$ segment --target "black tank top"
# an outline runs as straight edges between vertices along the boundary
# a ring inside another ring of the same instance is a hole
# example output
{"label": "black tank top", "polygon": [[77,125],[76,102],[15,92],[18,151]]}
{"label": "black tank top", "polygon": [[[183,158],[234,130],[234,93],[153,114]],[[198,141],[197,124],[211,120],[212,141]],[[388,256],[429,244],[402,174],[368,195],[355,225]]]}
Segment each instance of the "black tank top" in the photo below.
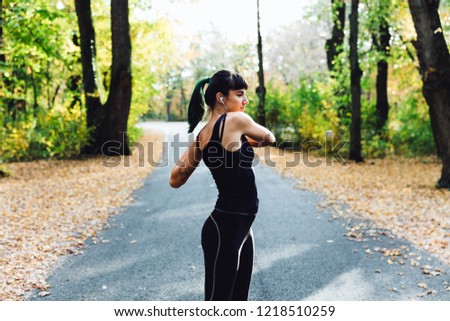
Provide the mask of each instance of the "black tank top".
{"label": "black tank top", "polygon": [[[202,151],[202,159],[211,172],[218,189],[218,198],[215,207],[216,210],[236,214],[256,214],[258,209],[258,199],[254,171],[252,167],[252,163],[254,158],[254,150],[243,134],[241,137],[241,148],[233,152],[226,150],[221,144],[226,118],[226,113],[221,115],[214,125],[211,138]],[[219,134],[219,127],[223,123],[220,135]]]}

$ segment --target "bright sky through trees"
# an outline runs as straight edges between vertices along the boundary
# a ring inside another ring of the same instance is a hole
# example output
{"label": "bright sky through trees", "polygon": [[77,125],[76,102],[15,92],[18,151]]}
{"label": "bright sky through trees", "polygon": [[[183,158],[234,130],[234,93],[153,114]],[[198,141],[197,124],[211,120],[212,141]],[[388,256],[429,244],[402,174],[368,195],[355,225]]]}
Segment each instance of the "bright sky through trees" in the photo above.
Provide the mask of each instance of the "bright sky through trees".
{"label": "bright sky through trees", "polygon": [[[223,33],[227,38],[233,42],[238,42],[244,40],[253,40],[256,36],[256,0],[199,0],[195,1],[171,0],[152,0],[152,8],[158,16],[166,16],[171,18],[174,22],[174,31],[181,36],[191,36],[200,31],[205,31],[215,29]],[[260,0],[261,20],[261,24],[262,32],[264,33],[278,26],[285,25],[302,18],[305,13],[306,6],[313,5],[317,0]]]}

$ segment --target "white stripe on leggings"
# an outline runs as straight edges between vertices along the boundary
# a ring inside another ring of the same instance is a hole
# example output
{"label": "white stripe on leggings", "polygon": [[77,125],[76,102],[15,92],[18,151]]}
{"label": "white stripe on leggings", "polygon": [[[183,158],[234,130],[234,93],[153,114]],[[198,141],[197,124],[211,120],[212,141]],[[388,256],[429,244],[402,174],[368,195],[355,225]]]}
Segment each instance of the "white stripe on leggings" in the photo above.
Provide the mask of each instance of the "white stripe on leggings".
{"label": "white stripe on leggings", "polygon": [[216,271],[216,266],[219,254],[220,247],[221,243],[221,236],[219,228],[217,223],[214,219],[212,215],[210,215],[211,218],[215,225],[217,229],[218,235],[218,244],[216,256],[214,263],[213,272],[213,283],[211,296],[210,301],[212,301],[215,289],[215,283],[216,275],[215,277]]}

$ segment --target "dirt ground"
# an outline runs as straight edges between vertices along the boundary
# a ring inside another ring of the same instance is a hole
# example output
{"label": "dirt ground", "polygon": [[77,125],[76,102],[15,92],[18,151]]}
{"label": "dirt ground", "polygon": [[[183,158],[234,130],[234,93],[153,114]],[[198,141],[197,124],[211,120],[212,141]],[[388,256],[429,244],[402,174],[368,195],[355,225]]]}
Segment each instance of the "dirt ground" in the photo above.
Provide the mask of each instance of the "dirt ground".
{"label": "dirt ground", "polygon": [[292,152],[285,152],[272,148],[258,151],[259,156],[263,162],[270,161],[277,165],[273,167],[282,174],[296,179],[296,188],[316,191],[325,195],[323,206],[331,207],[334,211],[334,215],[344,217],[351,218],[363,223],[355,226],[349,231],[348,235],[354,238],[361,237],[361,232],[369,223],[372,228],[387,229],[395,235],[404,238],[417,247],[432,253],[446,263],[450,265],[450,253],[448,249],[450,240],[450,190],[436,190],[435,185],[439,178],[442,165],[437,158],[410,159],[398,157],[368,160],[363,163],[356,163],[335,158],[317,158]]}
{"label": "dirt ground", "polygon": [[[47,285],[45,281],[51,271],[59,256],[70,253],[75,254],[81,253],[81,247],[87,238],[95,236],[97,231],[105,227],[109,216],[117,213],[119,207],[131,201],[130,194],[142,185],[143,179],[155,168],[148,163],[147,144],[141,144],[146,148],[145,153],[113,158],[99,157],[71,160],[51,160],[13,163],[5,165],[12,175],[0,180],[0,227],[0,270],[0,300],[23,300],[25,293],[34,288],[39,289],[41,295],[46,295]],[[145,135],[140,142],[163,141],[163,134],[154,132]],[[155,143],[152,158],[157,160],[162,151],[161,144]]]}

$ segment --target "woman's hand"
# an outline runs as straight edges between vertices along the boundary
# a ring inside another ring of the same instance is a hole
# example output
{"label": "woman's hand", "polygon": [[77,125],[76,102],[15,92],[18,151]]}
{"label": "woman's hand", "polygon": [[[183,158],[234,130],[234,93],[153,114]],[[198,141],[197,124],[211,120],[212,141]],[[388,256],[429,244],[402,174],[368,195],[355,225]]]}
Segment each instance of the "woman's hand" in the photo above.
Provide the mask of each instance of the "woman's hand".
{"label": "woman's hand", "polygon": [[256,148],[261,147],[272,145],[275,143],[270,143],[265,141],[259,142],[261,141],[257,141],[248,136],[246,136],[247,141],[248,141],[251,146]]}

